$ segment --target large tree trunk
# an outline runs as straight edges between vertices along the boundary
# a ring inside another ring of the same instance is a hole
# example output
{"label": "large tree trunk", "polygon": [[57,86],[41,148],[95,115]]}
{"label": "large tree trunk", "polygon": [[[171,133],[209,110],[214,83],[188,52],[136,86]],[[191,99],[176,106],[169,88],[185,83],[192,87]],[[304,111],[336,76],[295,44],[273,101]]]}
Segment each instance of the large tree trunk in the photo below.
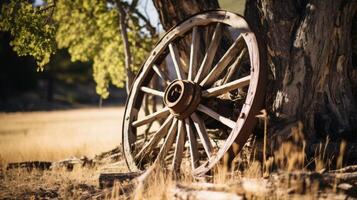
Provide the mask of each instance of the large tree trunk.
{"label": "large tree trunk", "polygon": [[304,131],[309,141],[311,142],[328,137],[339,138],[349,137],[355,139],[357,121],[356,108],[356,102],[352,94],[351,88],[352,76],[350,76],[352,69],[352,41],[351,30],[353,19],[357,6],[356,1],[333,0],[288,0],[283,2],[266,0],[247,0],[245,15],[255,32],[261,36],[267,46],[268,65],[270,70],[270,80],[266,100],[266,105],[271,117],[271,126],[270,133],[283,137],[290,133],[291,127],[301,120],[304,126]]}
{"label": "large tree trunk", "polygon": [[[261,54],[266,52],[269,70],[269,84],[266,99],[266,107],[270,115],[269,134],[284,137],[290,134],[292,126],[296,126],[297,122],[302,122],[307,139],[311,142],[326,138],[327,135],[334,138],[349,137],[357,139],[351,134],[357,130],[356,102],[352,94],[351,83],[353,79],[350,75],[352,71],[352,44],[351,30],[354,14],[356,10],[356,1],[340,0],[289,0],[285,1],[257,0],[247,0],[246,9],[246,18],[260,41]],[[153,0],[154,4],[158,11],[162,25],[166,31],[181,21],[200,11],[219,8],[218,1],[190,0]]]}
{"label": "large tree trunk", "polygon": [[210,10],[219,8],[219,4],[218,4],[217,0],[208,0],[210,1],[204,0],[153,0],[154,5],[158,11],[160,20],[163,27],[166,31],[180,22],[199,12],[205,11],[206,10]]}

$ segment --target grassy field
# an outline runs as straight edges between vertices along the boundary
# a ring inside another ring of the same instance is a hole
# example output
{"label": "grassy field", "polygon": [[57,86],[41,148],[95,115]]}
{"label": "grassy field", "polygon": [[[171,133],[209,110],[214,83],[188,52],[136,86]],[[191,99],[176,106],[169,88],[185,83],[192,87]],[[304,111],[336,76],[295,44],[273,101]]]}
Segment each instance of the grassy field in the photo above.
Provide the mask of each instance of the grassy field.
{"label": "grassy field", "polygon": [[[151,168],[152,172],[137,185],[137,181],[119,183],[112,188],[100,188],[98,182],[99,174],[107,169],[114,166],[116,172],[129,172],[122,157],[112,162],[90,166],[79,165],[71,170],[64,168],[53,168],[49,170],[6,169],[4,164],[11,162],[36,160],[55,161],[68,158],[72,156],[80,157],[85,155],[91,157],[104,151],[110,150],[119,145],[123,111],[123,107],[115,108],[93,109],[83,109],[63,111],[18,113],[0,113],[0,199],[147,199],[151,200],[162,199],[172,199],[172,195],[188,198],[188,194],[198,195],[205,191],[212,192],[220,191],[222,195],[232,195],[237,199],[346,199],[350,197],[357,197],[357,185],[353,176],[351,180],[343,177],[353,175],[357,172],[339,173],[329,170],[330,158],[324,154],[328,142],[321,145],[314,158],[308,160],[305,153],[305,140],[301,137],[303,133],[300,125],[292,129],[293,140],[282,144],[276,151],[266,155],[257,152],[265,151],[266,147],[258,143],[247,149],[251,154],[245,155],[244,151],[235,158],[231,169],[223,162],[212,170],[211,178],[195,180],[184,167],[180,176],[174,178],[159,166]],[[337,168],[343,167],[342,163],[343,153],[340,149],[340,155],[337,155]],[[308,167],[311,163],[315,163],[313,167]]]}
{"label": "grassy field", "polygon": [[120,138],[122,119],[124,107],[112,107],[114,108],[90,109],[82,109],[61,111],[43,112],[13,113],[0,113],[0,157],[5,162],[13,162],[35,160],[45,160],[51,161],[63,159],[73,156],[79,157],[84,155],[89,156],[93,156],[98,153],[112,149],[120,144]]}

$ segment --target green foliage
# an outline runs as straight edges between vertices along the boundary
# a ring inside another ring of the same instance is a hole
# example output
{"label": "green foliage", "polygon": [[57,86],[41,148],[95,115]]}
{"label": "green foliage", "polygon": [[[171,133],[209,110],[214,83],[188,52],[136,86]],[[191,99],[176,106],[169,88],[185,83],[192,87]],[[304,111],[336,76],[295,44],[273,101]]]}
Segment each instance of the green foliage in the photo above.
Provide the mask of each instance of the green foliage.
{"label": "green foliage", "polygon": [[41,68],[49,62],[51,54],[55,53],[57,46],[54,38],[55,36],[56,28],[54,24],[50,24],[48,16],[50,11],[46,9],[34,8],[28,1],[20,0],[14,0],[8,4],[4,4],[1,9],[0,22],[0,30],[10,32],[13,37],[13,39],[10,44],[15,52],[16,52],[21,56],[30,55],[34,57],[39,67]]}
{"label": "green foliage", "polygon": [[[44,6],[36,7],[26,1],[20,0],[15,0],[8,4],[3,4],[0,20],[0,30],[5,31],[9,31],[13,37],[11,44],[16,52],[20,55],[31,55],[36,59],[39,66],[42,67],[49,62],[51,54],[55,53],[57,48],[66,48],[70,54],[72,61],[93,62],[93,75],[97,85],[96,90],[98,94],[105,98],[109,95],[108,88],[110,84],[120,87],[124,87],[126,75],[124,49],[119,27],[119,13],[114,3],[106,0],[65,0],[47,1]],[[133,60],[130,70],[135,73],[143,62],[155,39],[148,35],[139,24],[139,18],[133,14],[131,14],[128,23],[128,34]]]}

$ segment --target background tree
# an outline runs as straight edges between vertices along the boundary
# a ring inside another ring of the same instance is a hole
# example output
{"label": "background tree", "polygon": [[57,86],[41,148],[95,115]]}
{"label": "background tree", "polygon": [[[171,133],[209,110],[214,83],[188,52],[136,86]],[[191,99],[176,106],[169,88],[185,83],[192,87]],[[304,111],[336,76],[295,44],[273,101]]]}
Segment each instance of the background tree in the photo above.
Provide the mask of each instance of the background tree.
{"label": "background tree", "polygon": [[[348,138],[357,139],[351,134],[356,132],[357,117],[356,95],[356,60],[351,59],[356,46],[356,20],[354,20],[357,7],[356,1],[336,0],[319,1],[315,0],[290,0],[282,2],[265,0],[247,0],[245,15],[260,42],[261,53],[266,56],[269,80],[265,106],[270,116],[270,134],[285,138],[299,121],[304,125],[304,131],[310,142],[329,136],[333,138]],[[39,7],[33,7],[32,2],[17,0],[4,5],[1,12],[0,23],[1,30],[10,31],[13,37],[12,46],[20,55],[31,55],[35,57],[39,66],[43,66],[48,62],[51,55],[59,48],[68,48],[73,61],[93,61],[94,75],[97,86],[97,92],[104,97],[108,96],[107,88],[110,83],[122,88],[127,76],[130,83],[132,75],[145,58],[146,54],[152,47],[155,31],[146,18],[136,10],[137,1],[132,1],[130,5],[124,1],[94,0],[80,1],[52,0]],[[200,11],[220,8],[217,0],[206,1],[202,0],[153,0],[160,17],[163,28],[167,30],[179,22]]]}
{"label": "background tree", "polygon": [[94,79],[97,84],[96,90],[98,94],[105,98],[109,96],[108,87],[110,83],[118,87],[123,87],[126,79],[129,88],[134,75],[145,58],[147,53],[151,48],[153,42],[155,42],[156,34],[155,30],[150,23],[136,8],[137,1],[133,1],[130,5],[123,1],[91,0],[85,1],[53,0],[45,1],[42,5],[35,7],[31,1],[21,0],[15,0],[3,4],[0,17],[0,30],[10,32],[13,38],[11,44],[16,52],[20,55],[32,55],[36,60],[40,70],[49,62],[51,55],[55,53],[58,49],[67,48],[71,56],[72,61],[93,62]]}
{"label": "background tree", "polygon": [[[352,65],[352,42],[356,47],[356,40],[352,41],[352,27],[353,19],[357,8],[356,1],[331,0],[323,1],[308,0],[304,1],[290,1],[248,0],[246,4],[245,16],[260,41],[261,53],[266,54],[269,72],[269,83],[265,105],[270,115],[270,135],[285,138],[291,133],[291,128],[299,122],[303,123],[305,133],[311,143],[327,136],[338,139],[349,137],[355,139],[357,119],[356,100],[352,92],[352,88],[356,88],[356,64]],[[196,0],[192,1],[182,0],[153,0],[154,4],[158,11],[162,25],[166,31],[173,26],[191,15],[201,11],[219,8],[218,2],[214,0],[210,1]]]}

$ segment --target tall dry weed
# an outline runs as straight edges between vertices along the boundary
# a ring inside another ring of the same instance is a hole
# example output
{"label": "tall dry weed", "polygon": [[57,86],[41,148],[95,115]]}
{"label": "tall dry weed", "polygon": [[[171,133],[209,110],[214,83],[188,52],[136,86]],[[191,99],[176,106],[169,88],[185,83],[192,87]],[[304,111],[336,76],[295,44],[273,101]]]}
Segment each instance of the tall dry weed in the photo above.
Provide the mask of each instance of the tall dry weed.
{"label": "tall dry weed", "polygon": [[297,126],[291,128],[291,136],[289,140],[282,143],[278,149],[274,152],[274,160],[277,168],[282,170],[291,172],[292,171],[299,170],[303,170],[305,167],[305,162],[306,156],[305,152],[306,146],[306,142],[304,138],[303,130],[303,126],[301,122],[298,122]]}
{"label": "tall dry weed", "polygon": [[343,159],[345,154],[346,146],[346,142],[347,141],[343,140],[342,141],[340,144],[339,154],[337,159],[336,168],[338,169],[342,168],[343,164]]}
{"label": "tall dry weed", "polygon": [[327,149],[330,142],[330,138],[328,137],[326,137],[326,139],[324,143],[319,143],[317,148],[315,150],[314,158],[313,158],[315,165],[315,171],[320,171],[322,170],[330,167],[331,161],[332,158],[327,156],[326,151],[327,153]]}

